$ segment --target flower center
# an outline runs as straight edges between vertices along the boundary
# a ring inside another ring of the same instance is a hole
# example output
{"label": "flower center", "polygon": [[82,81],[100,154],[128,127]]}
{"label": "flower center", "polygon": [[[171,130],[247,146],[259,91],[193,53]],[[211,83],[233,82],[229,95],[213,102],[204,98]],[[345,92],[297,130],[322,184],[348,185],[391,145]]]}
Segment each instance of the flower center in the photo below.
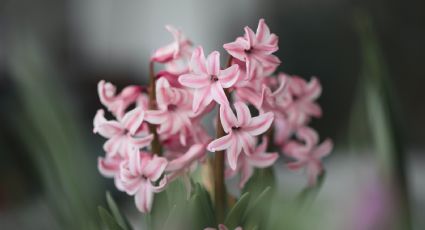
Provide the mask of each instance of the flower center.
{"label": "flower center", "polygon": [[240,127],[232,127],[232,130],[236,131],[240,129]]}
{"label": "flower center", "polygon": [[252,47],[244,51],[246,55],[247,53],[248,55],[251,54],[252,50]]}
{"label": "flower center", "polygon": [[177,106],[173,104],[169,104],[167,108],[168,111],[175,111],[177,108]]}
{"label": "flower center", "polygon": [[215,75],[211,75],[210,78],[211,81],[218,81],[219,80],[217,76]]}

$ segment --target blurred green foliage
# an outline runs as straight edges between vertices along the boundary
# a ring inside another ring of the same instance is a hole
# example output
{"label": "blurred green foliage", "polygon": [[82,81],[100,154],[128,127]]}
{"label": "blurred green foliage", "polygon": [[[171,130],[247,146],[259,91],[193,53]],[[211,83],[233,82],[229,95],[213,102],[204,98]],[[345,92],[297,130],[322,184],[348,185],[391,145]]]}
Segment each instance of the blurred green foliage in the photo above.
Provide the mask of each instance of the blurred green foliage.
{"label": "blurred green foliage", "polygon": [[8,62],[18,94],[17,104],[8,111],[8,118],[20,138],[20,142],[28,152],[31,159],[41,180],[42,191],[46,194],[43,198],[48,202],[52,215],[56,216],[57,224],[63,229],[97,229],[96,207],[99,202],[97,194],[102,187],[99,183],[98,176],[96,172],[95,161],[90,160],[88,150],[85,144],[81,125],[71,103],[67,101],[60,84],[56,81],[56,77],[62,73],[57,72],[51,59],[45,51],[32,36],[23,36],[17,39],[16,46],[12,47]]}

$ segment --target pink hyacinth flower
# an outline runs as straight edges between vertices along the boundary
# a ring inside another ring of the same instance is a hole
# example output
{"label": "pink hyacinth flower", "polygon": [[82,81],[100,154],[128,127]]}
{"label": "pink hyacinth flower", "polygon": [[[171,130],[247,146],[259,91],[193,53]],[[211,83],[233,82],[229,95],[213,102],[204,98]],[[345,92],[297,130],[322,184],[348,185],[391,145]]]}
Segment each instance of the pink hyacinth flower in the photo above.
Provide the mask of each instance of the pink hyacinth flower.
{"label": "pink hyacinth flower", "polygon": [[292,95],[288,89],[289,76],[288,76],[280,72],[277,78],[279,80],[276,82],[277,86],[273,85],[269,85],[276,88],[273,92],[268,85],[263,85],[260,103],[259,101],[258,105],[258,109],[263,112],[273,112],[275,116],[275,119],[273,124],[274,128],[274,143],[278,145],[282,145],[292,134],[294,129],[293,125],[288,121],[288,117],[287,110],[291,105],[293,101]]}
{"label": "pink hyacinth flower", "polygon": [[[219,230],[229,230],[225,225],[221,224],[219,224],[218,229]],[[216,228],[212,228],[208,227],[208,228],[203,229],[205,230],[217,230]],[[243,230],[242,227],[237,227],[233,230]]]}
{"label": "pink hyacinth flower", "polygon": [[155,62],[164,63],[177,59],[184,54],[191,45],[191,42],[177,29],[167,24],[166,28],[172,35],[174,39],[175,40],[171,43],[167,45],[156,50],[153,54],[151,58],[151,61]]}
{"label": "pink hyacinth flower", "polygon": [[118,118],[123,117],[125,111],[130,104],[134,103],[141,93],[141,86],[128,86],[121,91],[117,96],[116,91],[116,87],[111,83],[101,80],[98,84],[98,93],[101,103],[113,114]]}
{"label": "pink hyacinth flower", "polygon": [[208,55],[206,60],[202,46],[194,50],[192,56],[190,66],[192,72],[183,75],[179,77],[179,82],[184,86],[195,89],[193,97],[194,97],[193,104],[193,111],[197,113],[200,108],[205,109],[213,100],[221,105],[228,105],[229,103],[223,88],[229,88],[233,86],[238,79],[239,72],[239,68],[237,65],[233,65],[226,69],[222,70],[220,68],[220,56],[219,52],[215,51]]}
{"label": "pink hyacinth flower", "polygon": [[330,139],[326,139],[322,144],[318,145],[319,138],[316,131],[308,127],[300,127],[297,132],[297,136],[303,143],[296,141],[291,141],[284,147],[284,151],[287,155],[296,161],[287,164],[290,170],[299,170],[305,166],[308,177],[308,181],[310,186],[314,186],[317,182],[317,178],[323,171],[323,166],[320,160],[328,155],[329,155],[333,147],[333,143]]}
{"label": "pink hyacinth flower", "polygon": [[195,116],[191,108],[192,96],[188,90],[176,88],[172,87],[165,78],[160,78],[156,84],[157,110],[147,110],[145,118],[149,123],[160,125],[158,131],[159,134],[167,137],[179,133],[182,144],[186,145],[187,134],[191,129],[192,123],[190,119]]}
{"label": "pink hyacinth flower", "polygon": [[[168,163],[166,159],[146,152],[141,152],[137,151],[130,154],[128,159],[123,162],[120,166],[120,174],[119,179],[125,192],[130,195],[135,195],[135,202],[137,209],[143,213],[149,213],[152,207],[154,193],[162,191],[167,183],[167,179],[166,175],[161,178]],[[160,179],[157,186],[155,183]]]}
{"label": "pink hyacinth flower", "polygon": [[230,169],[226,170],[226,178],[230,178],[235,176],[240,171],[241,175],[239,183],[239,187],[242,189],[253,174],[255,168],[265,168],[273,165],[278,158],[279,154],[275,152],[271,153],[265,153],[268,145],[268,141],[267,137],[263,137],[262,143],[258,146],[256,148],[253,153],[249,155],[243,154],[239,156],[238,162],[236,170],[232,170]]}
{"label": "pink hyacinth flower", "polygon": [[238,37],[234,42],[228,43],[223,46],[226,51],[235,58],[245,62],[246,66],[246,79],[251,79],[255,74],[258,69],[268,69],[272,68],[273,69],[280,64],[279,58],[272,54],[278,50],[278,37],[274,34],[270,33],[268,26],[266,24],[264,19],[260,19],[257,29],[255,34],[250,27],[245,27],[245,32],[244,37]]}
{"label": "pink hyacinth flower", "polygon": [[288,83],[288,88],[293,98],[294,98],[291,104],[287,110],[289,122],[290,122],[298,126],[305,125],[310,119],[310,117],[319,117],[322,115],[322,111],[319,105],[315,102],[320,95],[322,90],[320,83],[317,78],[314,77],[308,82],[303,79],[299,77],[291,77]]}
{"label": "pink hyacinth flower", "polygon": [[124,158],[132,148],[143,148],[149,145],[153,139],[153,134],[146,135],[142,135],[143,130],[141,130],[144,114],[143,110],[139,107],[136,108],[126,113],[123,118],[118,121],[112,120],[107,120],[104,116],[104,110],[98,110],[94,119],[94,127],[93,132],[98,133],[102,136],[108,139],[105,143],[103,147],[109,157],[113,157],[114,155],[118,154]]}
{"label": "pink hyacinth flower", "polygon": [[224,131],[228,134],[213,141],[207,146],[207,149],[212,152],[223,150],[226,150],[229,167],[233,170],[236,170],[237,166],[237,160],[243,148],[245,154],[249,155],[253,153],[254,151],[257,136],[267,131],[270,127],[274,119],[273,113],[270,112],[262,114],[256,117],[251,117],[249,109],[247,105],[241,102],[236,102],[234,105],[237,115],[237,119],[229,106],[220,106],[220,118]]}

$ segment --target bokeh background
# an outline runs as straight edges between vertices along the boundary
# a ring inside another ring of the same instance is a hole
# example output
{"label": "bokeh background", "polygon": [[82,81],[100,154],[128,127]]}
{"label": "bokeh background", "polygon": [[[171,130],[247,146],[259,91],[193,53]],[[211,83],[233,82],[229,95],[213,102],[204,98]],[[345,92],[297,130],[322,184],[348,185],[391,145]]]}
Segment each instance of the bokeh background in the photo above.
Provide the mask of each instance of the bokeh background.
{"label": "bokeh background", "polygon": [[[242,34],[245,24],[255,28],[259,18],[265,18],[272,31],[280,37],[278,54],[283,63],[278,70],[305,77],[318,76],[323,86],[323,94],[320,100],[325,116],[313,122],[323,138],[330,137],[336,142],[335,152],[325,161],[328,171],[326,180],[313,206],[304,219],[317,229],[387,229],[392,211],[391,206],[396,198],[403,201],[402,216],[408,212],[413,229],[425,229],[425,138],[424,73],[425,51],[425,0],[262,0],[209,1],[187,0],[176,1],[96,0],[36,1],[14,0],[0,0],[0,229],[62,229],[78,218],[96,217],[96,206],[104,203],[104,192],[110,189],[125,211],[136,222],[140,220],[130,198],[115,191],[112,181],[102,178],[96,168],[96,157],[102,155],[102,138],[92,134],[92,118],[100,106],[95,86],[102,78],[121,87],[130,84],[147,84],[148,59],[153,50],[169,42],[172,38],[163,27],[168,23],[179,28],[198,45],[203,45],[206,51],[218,50],[224,53],[222,45]],[[302,189],[305,183],[303,175],[288,173],[282,162],[275,166],[281,191],[289,197]],[[385,84],[390,96],[378,90],[377,104],[369,103],[372,99],[366,88],[371,75],[379,75],[378,85]],[[387,136],[387,147],[380,148],[379,136]],[[387,178],[394,178],[396,186],[385,186]],[[399,162],[387,168],[385,160]]]}

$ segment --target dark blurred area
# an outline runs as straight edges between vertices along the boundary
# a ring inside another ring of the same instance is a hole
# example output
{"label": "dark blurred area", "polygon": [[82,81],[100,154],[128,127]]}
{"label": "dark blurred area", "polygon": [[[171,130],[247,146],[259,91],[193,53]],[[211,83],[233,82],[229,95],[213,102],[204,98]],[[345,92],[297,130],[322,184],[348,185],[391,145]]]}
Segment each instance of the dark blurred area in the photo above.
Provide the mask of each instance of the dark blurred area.
{"label": "dark blurred area", "polygon": [[[87,207],[83,209],[89,215],[103,199],[105,189],[114,190],[112,182],[101,177],[96,168],[96,157],[102,155],[102,138],[92,135],[92,118],[100,106],[96,89],[97,82],[102,79],[113,82],[119,87],[131,84],[143,84],[147,82],[149,56],[156,48],[168,43],[172,39],[163,26],[169,24],[179,27],[196,45],[203,45],[207,52],[218,50],[224,55],[223,44],[242,34],[244,26],[256,27],[259,18],[265,18],[272,31],[280,37],[278,55],[283,62],[278,70],[308,78],[316,75],[324,86],[320,102],[324,112],[324,118],[312,122],[323,138],[332,137],[337,146],[328,169],[348,174],[362,170],[352,165],[353,171],[344,170],[344,164],[353,164],[349,149],[348,131],[362,67],[359,35],[355,25],[356,12],[362,12],[371,17],[379,46],[391,80],[397,112],[407,156],[409,170],[411,191],[418,213],[425,211],[424,153],[425,145],[425,112],[423,87],[425,80],[423,65],[425,58],[425,0],[323,0],[268,0],[206,1],[186,0],[182,1],[84,0],[55,1],[51,0],[28,1],[22,0],[1,0],[0,5],[0,182],[0,229],[56,229],[68,221],[66,216],[59,217],[63,222],[54,221],[57,210],[52,209],[48,202],[63,202],[62,198],[69,198],[64,202],[72,209],[67,215],[81,212],[71,197],[78,193]],[[351,183],[341,176],[325,191],[330,193],[324,199],[348,200],[339,188]],[[58,185],[44,182],[55,181],[59,183],[64,180],[79,184],[77,191],[69,191],[65,182],[56,194],[47,192]],[[366,143],[359,156],[371,154]],[[425,220],[417,220],[416,229],[424,228]],[[367,129],[367,123],[358,122],[358,129]],[[55,153],[62,150],[68,153],[59,158]],[[356,161],[363,168],[367,158]],[[52,171],[46,169],[64,164],[69,166],[56,168]],[[372,169],[374,163],[366,162]]]}

